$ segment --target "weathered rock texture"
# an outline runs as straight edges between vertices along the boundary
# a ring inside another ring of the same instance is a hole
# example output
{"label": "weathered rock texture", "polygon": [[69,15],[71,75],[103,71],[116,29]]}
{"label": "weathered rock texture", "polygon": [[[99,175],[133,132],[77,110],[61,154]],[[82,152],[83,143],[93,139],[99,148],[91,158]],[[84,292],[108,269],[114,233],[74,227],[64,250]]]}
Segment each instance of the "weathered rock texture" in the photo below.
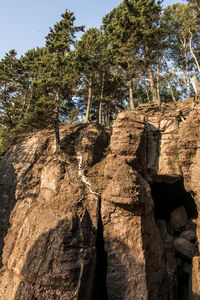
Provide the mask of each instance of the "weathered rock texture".
{"label": "weathered rock texture", "polygon": [[[50,300],[57,299],[104,300],[157,300],[200,299],[199,268],[200,262],[198,244],[200,235],[198,213],[200,206],[200,170],[200,106],[191,107],[190,100],[180,104],[158,107],[151,105],[144,105],[133,111],[124,111],[118,115],[109,144],[109,136],[102,127],[90,124],[72,124],[61,126],[62,150],[59,154],[55,152],[55,140],[52,130],[46,130],[21,138],[22,141],[10,147],[1,158],[0,165],[0,227],[1,233],[0,246],[2,265],[0,273],[0,300],[18,300],[27,299]],[[165,185],[174,191],[175,199],[166,198],[167,193],[162,194],[162,190]],[[176,188],[184,185],[186,191],[180,195]],[[159,187],[159,191],[153,200],[151,190]],[[177,211],[183,212],[178,216]]]}
{"label": "weathered rock texture", "polygon": [[[1,160],[1,218],[3,225],[3,235],[8,231],[4,241],[2,259],[3,265],[1,274],[0,299],[92,299],[96,297],[96,263],[97,251],[96,247],[99,217],[99,198],[95,195],[91,194],[78,176],[78,166],[79,156],[83,155],[85,168],[90,167],[101,158],[102,153],[108,142],[108,138],[101,128],[90,125],[65,126],[61,131],[63,152],[59,155],[55,154],[55,144],[53,132],[45,131],[40,132],[31,137],[26,137],[24,142],[11,147]],[[8,222],[10,222],[10,226],[8,230]]]}

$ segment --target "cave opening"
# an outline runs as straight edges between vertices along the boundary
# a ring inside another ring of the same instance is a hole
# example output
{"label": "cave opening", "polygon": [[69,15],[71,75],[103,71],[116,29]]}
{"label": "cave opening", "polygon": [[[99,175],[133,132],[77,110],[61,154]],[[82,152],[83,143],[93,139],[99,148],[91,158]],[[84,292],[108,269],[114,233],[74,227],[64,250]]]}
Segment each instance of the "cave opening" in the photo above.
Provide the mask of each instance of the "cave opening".
{"label": "cave opening", "polygon": [[167,183],[163,182],[159,183],[153,183],[151,186],[152,196],[154,201],[155,207],[155,218],[158,219],[162,219],[166,221],[167,222],[169,222],[171,213],[177,208],[183,205],[185,208],[188,215],[188,218],[192,218],[196,219],[198,215],[198,214],[195,202],[191,194],[186,191],[182,180],[172,183]]}
{"label": "cave opening", "polygon": [[191,296],[190,286],[190,282],[192,267],[192,259],[194,255],[197,255],[198,249],[196,234],[196,224],[195,220],[198,216],[198,213],[196,205],[192,195],[185,190],[183,180],[181,180],[173,183],[155,182],[151,185],[152,196],[154,203],[155,220],[159,230],[163,246],[164,255],[166,270],[166,276],[168,291],[168,300],[189,300]]}

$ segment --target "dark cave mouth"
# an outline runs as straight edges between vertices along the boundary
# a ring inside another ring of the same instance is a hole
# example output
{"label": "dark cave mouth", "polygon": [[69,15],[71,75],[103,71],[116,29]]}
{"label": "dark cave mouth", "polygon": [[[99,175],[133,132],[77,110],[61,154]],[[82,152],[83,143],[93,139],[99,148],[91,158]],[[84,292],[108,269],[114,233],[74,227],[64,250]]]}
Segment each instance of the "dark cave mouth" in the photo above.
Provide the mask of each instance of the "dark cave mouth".
{"label": "dark cave mouth", "polygon": [[[168,290],[168,299],[181,300],[189,300],[189,285],[192,268],[192,257],[197,254],[196,225],[194,219],[197,219],[198,213],[196,205],[192,195],[185,190],[183,180],[172,183],[161,182],[161,183],[154,182],[151,186],[152,197],[154,202],[154,206],[155,220],[160,232],[161,239],[163,243],[164,257],[166,266],[170,266],[171,270],[166,271],[166,275]],[[173,272],[173,281],[170,277]]]}
{"label": "dark cave mouth", "polygon": [[196,205],[194,200],[190,193],[187,192],[184,187],[183,180],[181,180],[174,183],[163,183],[165,182],[158,183],[154,183],[151,185],[152,197],[154,202],[155,208],[155,218],[164,220],[169,223],[171,213],[177,208],[181,206],[184,206],[186,210],[189,219],[191,218],[196,219],[198,215],[198,213]]}

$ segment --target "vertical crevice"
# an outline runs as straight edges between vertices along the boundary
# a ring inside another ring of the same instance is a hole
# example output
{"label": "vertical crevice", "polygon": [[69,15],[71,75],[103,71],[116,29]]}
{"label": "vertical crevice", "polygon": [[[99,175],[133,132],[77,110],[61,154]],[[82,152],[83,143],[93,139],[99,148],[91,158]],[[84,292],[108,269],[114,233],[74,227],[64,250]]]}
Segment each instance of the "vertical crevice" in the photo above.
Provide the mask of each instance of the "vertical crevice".
{"label": "vertical crevice", "polygon": [[107,254],[105,250],[104,243],[103,231],[103,227],[101,215],[101,200],[99,196],[99,205],[98,210],[99,208],[98,217],[98,225],[97,234],[96,247],[97,251],[96,268],[96,275],[95,273],[96,281],[96,285],[94,293],[93,299],[98,300],[108,300],[107,288],[106,284],[107,268]]}

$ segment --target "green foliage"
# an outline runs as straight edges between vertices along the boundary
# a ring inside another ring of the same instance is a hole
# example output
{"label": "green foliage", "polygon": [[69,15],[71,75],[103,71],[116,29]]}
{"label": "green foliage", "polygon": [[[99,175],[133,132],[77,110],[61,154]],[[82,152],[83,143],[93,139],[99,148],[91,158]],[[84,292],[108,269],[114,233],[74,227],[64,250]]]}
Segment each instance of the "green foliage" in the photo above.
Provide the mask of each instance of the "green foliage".
{"label": "green foliage", "polygon": [[[120,5],[103,18],[103,28],[108,36],[112,50],[114,54],[115,61],[124,71],[128,82],[129,88],[130,102],[133,95],[132,79],[137,81],[139,76],[140,78],[147,68],[155,62],[155,51],[160,39],[160,29],[158,25],[161,11],[160,1],[157,2],[153,0],[146,1],[124,0]],[[133,107],[133,102],[129,104]]]}
{"label": "green foliage", "polygon": [[[162,26],[165,30],[166,38],[167,50],[166,55],[170,61],[171,60],[173,64],[176,69],[176,74],[181,74],[182,78],[185,77],[185,79],[187,90],[187,96],[190,96],[191,91],[190,84],[190,78],[195,74],[193,73],[198,72],[198,64],[195,60],[195,55],[198,60],[199,37],[200,39],[198,27],[197,15],[190,5],[177,3],[171,6],[168,6],[165,10],[162,17]],[[181,90],[182,89],[180,84],[179,86]]]}
{"label": "green foliage", "polygon": [[0,67],[0,121],[4,128],[4,132],[7,132],[7,139],[14,134],[27,130],[44,127],[56,123],[58,128],[59,119],[67,119],[69,114],[71,119],[75,119],[76,110],[72,100],[72,75],[70,71],[71,67],[71,62],[69,56],[71,50],[70,47],[74,43],[75,33],[83,29],[83,27],[77,27],[73,25],[75,20],[73,13],[66,11],[62,16],[62,20],[50,29],[50,33],[46,38],[46,47],[34,49],[29,51],[19,59],[16,58],[16,52],[12,49],[1,62]]}
{"label": "green foliage", "polygon": [[104,156],[106,156],[111,153],[111,150],[110,145],[107,147],[106,147],[103,153]]}
{"label": "green foliage", "polygon": [[60,55],[61,56],[65,56],[63,55],[69,52],[70,52],[70,46],[74,44],[74,41],[76,33],[84,30],[84,26],[74,26],[75,18],[74,13],[67,10],[66,10],[64,14],[61,15],[62,18],[60,22],[54,25],[54,28],[50,28],[50,33],[47,35],[46,40],[46,45],[50,52],[55,54],[55,53]]}
{"label": "green foliage", "polygon": [[187,4],[178,3],[168,7],[162,12],[161,1],[151,0],[123,0],[119,6],[115,8],[103,18],[102,29],[90,28],[82,35],[79,41],[76,40],[76,33],[83,31],[84,26],[75,26],[75,15],[67,10],[61,16],[61,20],[52,27],[46,38],[46,46],[30,50],[18,59],[15,49],[8,52],[0,62],[0,152],[4,151],[19,133],[51,126],[55,127],[56,138],[59,143],[59,124],[70,121],[80,121],[86,116],[85,120],[97,122],[110,128],[118,112],[145,102],[155,101],[159,106],[160,102],[174,101],[193,92],[189,79],[195,74],[199,80],[200,74],[200,21],[199,0],[189,0]]}

